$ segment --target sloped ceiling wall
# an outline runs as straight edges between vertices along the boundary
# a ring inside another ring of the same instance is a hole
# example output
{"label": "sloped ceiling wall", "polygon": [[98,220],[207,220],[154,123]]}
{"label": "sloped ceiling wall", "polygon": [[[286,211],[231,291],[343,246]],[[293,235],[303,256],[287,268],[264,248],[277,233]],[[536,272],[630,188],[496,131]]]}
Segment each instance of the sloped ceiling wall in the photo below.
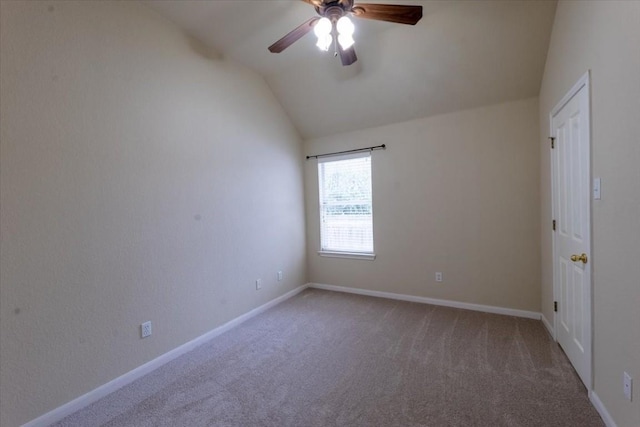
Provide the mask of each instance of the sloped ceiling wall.
{"label": "sloped ceiling wall", "polygon": [[383,3],[423,5],[423,18],[415,27],[356,18],[356,50],[360,60],[350,67],[342,67],[337,59],[316,49],[313,34],[307,35],[279,55],[267,52],[267,46],[316,13],[311,6],[301,1],[217,1],[209,2],[175,1],[147,2],[149,6],[159,11],[195,37],[227,56],[262,74],[303,137],[308,139],[492,104],[538,96],[556,5],[554,1],[408,1],[387,0]]}

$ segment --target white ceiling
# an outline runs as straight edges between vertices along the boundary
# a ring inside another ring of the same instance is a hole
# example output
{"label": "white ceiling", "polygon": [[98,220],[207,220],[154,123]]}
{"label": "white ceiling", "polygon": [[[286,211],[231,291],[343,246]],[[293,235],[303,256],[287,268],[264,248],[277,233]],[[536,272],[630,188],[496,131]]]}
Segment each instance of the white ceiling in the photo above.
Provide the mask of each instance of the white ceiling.
{"label": "white ceiling", "polygon": [[313,33],[307,35],[280,54],[269,53],[267,47],[307,19],[316,15],[313,7],[299,0],[166,0],[146,2],[194,37],[220,54],[252,68],[263,76],[303,137],[311,138],[535,96],[539,91],[556,5],[556,0],[406,0],[366,1],[370,3],[418,4],[423,6],[423,17],[416,27],[355,18],[357,63],[342,68],[339,58],[316,48]]}

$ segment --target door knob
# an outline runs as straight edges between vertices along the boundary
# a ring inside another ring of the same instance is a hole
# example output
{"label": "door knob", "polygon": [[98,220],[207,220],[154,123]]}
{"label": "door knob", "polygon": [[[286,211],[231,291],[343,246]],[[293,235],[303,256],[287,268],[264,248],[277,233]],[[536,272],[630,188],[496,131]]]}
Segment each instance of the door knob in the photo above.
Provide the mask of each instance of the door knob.
{"label": "door knob", "polygon": [[585,265],[588,261],[587,254],[583,253],[580,255],[575,255],[575,254],[570,257],[573,262],[582,261]]}

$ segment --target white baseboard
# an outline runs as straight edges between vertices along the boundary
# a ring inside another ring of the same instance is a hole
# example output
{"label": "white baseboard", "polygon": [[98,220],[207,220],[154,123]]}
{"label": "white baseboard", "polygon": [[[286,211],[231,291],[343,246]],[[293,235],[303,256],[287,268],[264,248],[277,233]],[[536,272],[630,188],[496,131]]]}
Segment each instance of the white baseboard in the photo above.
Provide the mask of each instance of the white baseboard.
{"label": "white baseboard", "polygon": [[555,334],[554,329],[550,322],[548,320],[544,315],[545,314],[541,314],[541,319],[543,324],[546,328],[549,333],[554,340],[555,340]]}
{"label": "white baseboard", "polygon": [[478,311],[540,320],[542,313],[515,309],[461,302],[448,300],[438,299],[386,292],[346,287],[315,283],[311,283],[307,285],[312,288],[363,295],[391,299],[429,304]]}
{"label": "white baseboard", "polygon": [[618,427],[595,391],[589,391],[589,398],[593,405],[600,415],[604,422],[607,427]]}
{"label": "white baseboard", "polygon": [[306,284],[298,287],[210,331],[160,356],[85,394],[23,425],[22,427],[44,427],[59,421],[69,415],[82,409],[117,390],[127,385],[169,362],[248,320],[276,305],[292,297],[306,289],[310,285]]}

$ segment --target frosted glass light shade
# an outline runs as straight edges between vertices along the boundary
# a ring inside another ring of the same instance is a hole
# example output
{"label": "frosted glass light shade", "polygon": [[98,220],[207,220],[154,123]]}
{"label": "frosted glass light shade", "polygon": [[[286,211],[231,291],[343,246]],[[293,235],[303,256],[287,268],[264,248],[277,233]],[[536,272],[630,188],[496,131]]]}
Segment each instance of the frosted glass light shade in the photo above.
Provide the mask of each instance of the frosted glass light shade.
{"label": "frosted glass light shade", "polygon": [[340,34],[338,37],[338,41],[343,49],[344,50],[349,49],[355,42],[352,36],[344,34]]}
{"label": "frosted glass light shade", "polygon": [[327,51],[331,45],[333,41],[333,37],[331,35],[332,26],[331,22],[328,18],[324,17],[317,22],[314,28],[314,32],[317,37],[317,41],[316,46],[323,51]]}
{"label": "frosted glass light shade", "polygon": [[353,36],[355,28],[353,24],[349,18],[344,16],[337,21],[336,28],[339,34],[338,37],[338,41],[343,49],[345,50],[351,47],[355,42]]}
{"label": "frosted glass light shade", "polygon": [[339,35],[352,36],[354,33],[355,29],[354,25],[351,21],[347,16],[343,16],[337,21],[337,25],[336,28],[339,34]]}
{"label": "frosted glass light shade", "polygon": [[333,37],[329,34],[325,34],[327,35],[323,35],[319,36],[316,45],[320,50],[327,51],[331,45],[333,41]]}
{"label": "frosted glass light shade", "polygon": [[323,16],[316,24],[314,28],[314,32],[317,37],[319,38],[322,36],[327,35],[331,33],[332,26],[331,22],[328,18],[324,17]]}

